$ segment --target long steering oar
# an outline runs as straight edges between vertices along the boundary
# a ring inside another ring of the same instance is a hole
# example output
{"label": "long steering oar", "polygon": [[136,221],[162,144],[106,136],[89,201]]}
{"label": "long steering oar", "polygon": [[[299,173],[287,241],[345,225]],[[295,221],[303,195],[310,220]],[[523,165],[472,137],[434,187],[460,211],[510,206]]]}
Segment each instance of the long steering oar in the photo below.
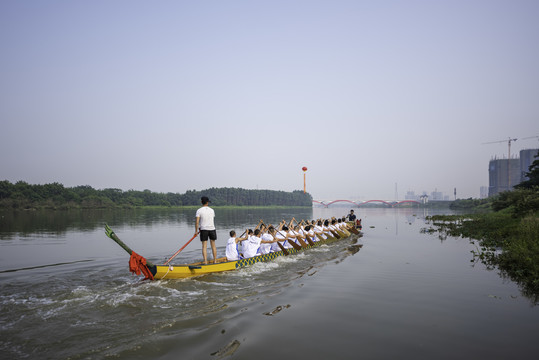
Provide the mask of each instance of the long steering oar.
{"label": "long steering oar", "polygon": [[190,240],[183,246],[172,256],[163,264],[166,265],[173,259],[189,244],[199,233],[200,232],[196,232]]}

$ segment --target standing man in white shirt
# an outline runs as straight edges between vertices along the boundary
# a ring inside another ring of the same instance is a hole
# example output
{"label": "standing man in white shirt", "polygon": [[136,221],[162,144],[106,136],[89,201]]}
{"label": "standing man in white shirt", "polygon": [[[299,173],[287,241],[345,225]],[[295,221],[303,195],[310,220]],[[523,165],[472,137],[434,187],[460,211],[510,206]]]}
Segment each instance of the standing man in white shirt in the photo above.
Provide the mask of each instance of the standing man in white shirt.
{"label": "standing man in white shirt", "polygon": [[215,213],[213,209],[208,206],[210,201],[208,197],[202,195],[201,202],[203,206],[197,210],[196,215],[195,234],[200,229],[200,239],[202,243],[202,251],[204,262],[204,264],[207,264],[207,242],[208,238],[210,238],[213,257],[213,261],[215,264],[217,257],[217,253],[215,241],[217,237],[214,221]]}

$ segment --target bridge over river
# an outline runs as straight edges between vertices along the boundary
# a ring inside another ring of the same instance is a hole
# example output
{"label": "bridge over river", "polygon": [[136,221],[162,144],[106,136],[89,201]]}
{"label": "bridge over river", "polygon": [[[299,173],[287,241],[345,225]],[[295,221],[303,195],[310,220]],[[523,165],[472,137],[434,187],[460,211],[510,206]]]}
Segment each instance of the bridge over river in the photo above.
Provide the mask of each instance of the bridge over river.
{"label": "bridge over river", "polygon": [[363,206],[370,203],[375,203],[387,205],[389,207],[394,207],[405,204],[407,205],[414,204],[420,205],[423,203],[413,200],[400,200],[395,201],[377,200],[358,201],[346,200],[338,199],[340,200],[321,200],[323,201],[315,200],[311,201],[315,204],[319,204],[327,208],[331,205],[337,203],[349,203],[359,207]]}

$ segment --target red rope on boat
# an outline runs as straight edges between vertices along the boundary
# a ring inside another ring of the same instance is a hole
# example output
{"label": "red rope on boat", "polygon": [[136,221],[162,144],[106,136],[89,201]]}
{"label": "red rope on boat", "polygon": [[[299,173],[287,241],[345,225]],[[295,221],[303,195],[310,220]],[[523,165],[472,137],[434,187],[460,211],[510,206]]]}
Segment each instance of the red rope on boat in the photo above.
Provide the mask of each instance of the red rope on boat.
{"label": "red rope on boat", "polygon": [[148,279],[153,280],[154,278],[152,274],[146,265],[147,263],[146,259],[133,251],[130,258],[129,263],[129,268],[131,272],[136,274],[137,275],[141,275],[141,273],[146,277],[142,280],[146,280]]}

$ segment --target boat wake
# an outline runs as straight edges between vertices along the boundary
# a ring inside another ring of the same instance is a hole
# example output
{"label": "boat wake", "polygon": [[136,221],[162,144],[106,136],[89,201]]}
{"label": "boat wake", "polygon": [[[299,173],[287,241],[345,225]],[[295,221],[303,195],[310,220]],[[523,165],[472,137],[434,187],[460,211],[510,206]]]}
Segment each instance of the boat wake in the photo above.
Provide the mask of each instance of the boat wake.
{"label": "boat wake", "polygon": [[80,260],[68,262],[65,262],[50,264],[41,265],[28,267],[19,268],[15,269],[1,270],[0,273],[7,273],[20,271],[37,269],[65,265],[95,261],[90,259],[86,259],[84,260]]}

